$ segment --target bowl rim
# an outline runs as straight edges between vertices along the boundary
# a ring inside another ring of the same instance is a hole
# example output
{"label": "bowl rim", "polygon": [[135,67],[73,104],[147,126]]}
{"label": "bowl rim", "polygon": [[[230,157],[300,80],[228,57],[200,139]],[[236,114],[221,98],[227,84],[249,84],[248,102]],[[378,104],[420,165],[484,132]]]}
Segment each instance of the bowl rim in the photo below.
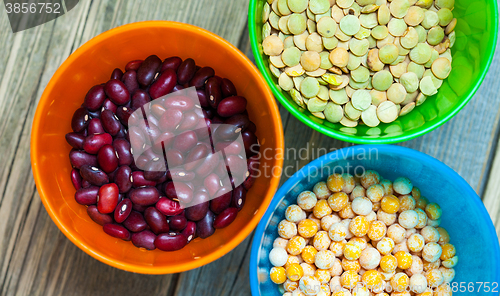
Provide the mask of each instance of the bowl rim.
{"label": "bowl rim", "polygon": [[[44,190],[43,182],[39,176],[43,173],[37,162],[40,157],[38,146],[42,133],[40,123],[48,110],[49,94],[60,77],[69,67],[71,63],[83,53],[89,50],[96,44],[104,41],[109,37],[117,33],[132,30],[148,28],[160,28],[193,31],[212,39],[223,46],[228,48],[240,60],[248,66],[249,74],[259,84],[264,85],[264,91],[270,103],[272,116],[279,131],[276,139],[277,149],[284,149],[284,138],[282,122],[278,107],[270,89],[260,73],[247,56],[242,53],[239,49],[218,35],[202,28],[189,24],[170,21],[144,21],[122,25],[106,31],[87,41],[76,50],[59,66],[47,85],[39,101],[32,125],[30,150],[31,158],[31,164],[36,185],[41,200],[49,215],[56,225],[70,241],[90,256],[108,265],[127,271],[146,274],[168,274],[181,272],[197,268],[213,262],[228,253],[241,243],[255,228],[270,203],[275,192],[279,185],[280,177],[273,176],[269,183],[268,192],[257,212],[241,231],[230,240],[211,253],[195,260],[169,267],[141,266],[109,258],[95,249],[88,246],[73,235],[73,231],[62,222],[45,197],[47,193]],[[283,168],[283,156],[275,157],[277,167]]]}
{"label": "bowl rim", "polygon": [[[498,237],[490,217],[484,205],[479,197],[469,184],[457,173],[445,164],[437,159],[422,152],[405,147],[393,145],[358,145],[340,149],[329,153],[318,158],[304,166],[291,177],[279,188],[261,221],[256,228],[252,242],[249,267],[250,271],[250,282],[251,292],[253,296],[260,296],[258,287],[257,270],[258,254],[266,227],[271,216],[284,197],[286,193],[292,189],[299,181],[311,171],[311,168],[321,168],[324,164],[337,159],[345,159],[373,149],[392,155],[403,155],[407,158],[409,154],[413,158],[417,158],[422,162],[428,163],[434,166],[442,172],[450,175],[451,179],[462,184],[466,195],[472,196],[473,202],[478,206],[480,211],[487,220],[489,219],[488,228],[482,231],[488,231],[490,235],[498,241]],[[500,262],[500,247],[497,243],[493,249],[493,262]],[[497,265],[496,272],[497,282],[500,282],[500,265]]]}
{"label": "bowl rim", "polygon": [[491,0],[495,4],[493,9],[494,17],[492,23],[497,25],[492,26],[494,30],[493,43],[487,50],[485,54],[488,56],[484,70],[480,74],[477,81],[473,87],[472,91],[465,95],[465,99],[449,114],[426,128],[409,134],[405,134],[384,138],[362,138],[358,136],[353,136],[341,133],[336,130],[328,128],[321,124],[315,122],[299,110],[295,103],[290,101],[283,95],[278,87],[274,82],[272,77],[268,74],[264,65],[263,60],[259,52],[259,44],[256,37],[257,35],[255,22],[256,16],[255,14],[258,3],[263,0],[250,0],[248,17],[249,35],[252,52],[254,56],[255,62],[278,101],[296,118],[313,129],[321,133],[339,140],[359,144],[389,144],[402,142],[410,140],[431,132],[444,124],[457,114],[472,98],[483,82],[493,60],[498,38],[498,6],[495,0]]}

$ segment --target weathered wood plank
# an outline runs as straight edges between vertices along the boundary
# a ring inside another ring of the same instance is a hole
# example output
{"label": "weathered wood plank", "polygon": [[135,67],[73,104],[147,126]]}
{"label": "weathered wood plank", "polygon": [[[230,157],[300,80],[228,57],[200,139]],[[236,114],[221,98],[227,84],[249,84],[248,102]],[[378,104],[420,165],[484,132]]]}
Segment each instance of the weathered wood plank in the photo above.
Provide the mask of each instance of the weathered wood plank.
{"label": "weathered wood plank", "polygon": [[[187,22],[206,28],[237,44],[243,31],[246,21],[239,13],[245,9],[249,1],[139,1],[88,1],[83,1],[65,16],[41,26],[13,35],[6,18],[0,18],[0,48],[4,54],[0,58],[0,162],[5,165],[0,169],[0,213],[5,221],[0,224],[0,295],[165,295],[173,290],[172,284],[179,277],[174,275],[150,276],[131,273],[112,268],[92,258],[80,250],[64,237],[48,216],[35,190],[29,159],[30,128],[37,101],[54,72],[69,54],[89,39],[106,30],[130,22],[157,19],[166,19]],[[0,8],[0,15],[5,15],[4,8]]]}

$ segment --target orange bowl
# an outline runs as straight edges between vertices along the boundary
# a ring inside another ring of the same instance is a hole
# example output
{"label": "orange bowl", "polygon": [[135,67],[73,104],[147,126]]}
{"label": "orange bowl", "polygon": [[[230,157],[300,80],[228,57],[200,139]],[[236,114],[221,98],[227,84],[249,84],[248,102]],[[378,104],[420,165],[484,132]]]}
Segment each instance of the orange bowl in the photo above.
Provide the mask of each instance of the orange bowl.
{"label": "orange bowl", "polygon": [[248,192],[246,203],[234,222],[226,228],[217,230],[212,236],[206,239],[197,238],[181,250],[173,252],[147,251],[137,248],[131,243],[114,238],[104,233],[101,226],[93,222],[86,213],[86,207],[78,204],[74,199],[75,190],[70,179],[71,167],[68,156],[71,148],[65,141],[65,134],[71,131],[71,119],[74,112],[83,102],[86,93],[94,85],[106,82],[114,68],[123,68],[129,60],[143,59],[152,54],[164,58],[172,56],[192,57],[199,66],[211,66],[219,76],[231,79],[239,92],[248,99],[248,110],[251,120],[257,125],[257,135],[261,144],[261,151],[267,151],[261,158],[261,166],[273,168],[276,173],[282,170],[284,145],[282,124],[277,105],[267,84],[250,60],[236,48],[215,34],[194,26],[180,23],[163,21],[151,21],[130,24],[110,30],[90,40],[73,53],[58,69],[48,84],[40,100],[34,119],[31,138],[31,161],[38,192],[47,211],[57,226],[74,244],[93,257],[109,265],[125,270],[139,273],[156,274],[176,273],[200,267],[221,257],[234,248],[250,234],[265,212],[278,186],[280,174],[262,174]]}

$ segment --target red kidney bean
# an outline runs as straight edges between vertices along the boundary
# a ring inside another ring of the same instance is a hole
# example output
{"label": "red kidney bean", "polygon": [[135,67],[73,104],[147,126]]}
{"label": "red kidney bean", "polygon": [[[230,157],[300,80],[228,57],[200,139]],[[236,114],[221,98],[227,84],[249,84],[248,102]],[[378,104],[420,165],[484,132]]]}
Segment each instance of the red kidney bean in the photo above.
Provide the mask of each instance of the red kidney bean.
{"label": "red kidney bean", "polygon": [[202,238],[206,238],[210,236],[215,232],[215,228],[213,227],[214,219],[214,214],[210,211],[208,211],[204,218],[196,222],[196,235]]}
{"label": "red kidney bean", "polygon": [[257,130],[257,128],[255,124],[255,122],[254,124],[251,120],[247,128],[245,129],[248,131],[255,134]]}
{"label": "red kidney bean", "polygon": [[151,86],[149,89],[149,94],[153,100],[161,97],[170,93],[176,85],[177,79],[175,71],[172,69],[166,69],[157,79]]}
{"label": "red kidney bean", "polygon": [[166,167],[163,160],[159,160],[157,161],[151,161],[146,165],[146,169],[144,172],[144,178],[147,180],[154,181],[156,182],[163,177],[166,173]]}
{"label": "red kidney bean", "polygon": [[192,148],[198,143],[198,139],[196,133],[193,131],[186,131],[181,134],[177,136],[173,143],[173,148],[178,150],[181,151],[188,151]]}
{"label": "red kidney bean", "polygon": [[248,158],[249,157],[259,152],[260,150],[260,146],[258,142],[258,140],[254,133],[253,133],[248,130],[245,131],[241,133],[243,142],[245,147],[245,151]]}
{"label": "red kidney bean", "polygon": [[228,168],[230,171],[231,175],[241,177],[239,176],[243,176],[245,177],[240,179],[242,179],[246,178],[248,174],[247,161],[244,159],[239,155],[230,154],[232,155],[226,155],[226,161]]}
{"label": "red kidney bean", "polygon": [[220,82],[223,97],[237,96],[237,91],[233,83],[228,79],[224,78],[221,83]]}
{"label": "red kidney bean", "polygon": [[130,214],[132,210],[132,202],[128,199],[123,199],[116,207],[114,211],[114,219],[117,223],[121,223],[127,219]]}
{"label": "red kidney bean", "polygon": [[137,126],[131,126],[133,127],[129,127],[129,136],[131,148],[136,149],[136,151],[141,151],[146,139],[147,133],[145,132],[145,128]]}
{"label": "red kidney bean", "polygon": [[[186,183],[180,182],[169,182],[165,187],[165,192],[169,198],[176,199],[178,200],[181,205],[185,205],[190,203],[192,201],[193,197],[193,189],[189,187]],[[174,190],[175,194],[172,194],[172,189],[170,188],[174,188]]]}
{"label": "red kidney bean", "polygon": [[165,71],[167,69],[171,69],[175,71],[177,71],[178,68],[182,62],[182,60],[180,57],[174,56],[175,57],[171,57],[164,60],[161,67],[161,72]]}
{"label": "red kidney bean", "polygon": [[169,225],[165,216],[159,211],[154,207],[148,207],[145,211],[144,213],[144,217],[147,223],[150,227],[152,231],[156,234],[164,233],[169,231]]}
{"label": "red kidney bean", "polygon": [[207,79],[214,76],[215,75],[215,71],[210,67],[203,67],[196,72],[193,77],[189,83],[189,86],[194,86],[197,88],[195,89],[200,89],[204,86]]}
{"label": "red kidney bean", "polygon": [[97,198],[99,189],[100,188],[95,186],[91,186],[87,188],[81,188],[76,191],[75,195],[75,199],[77,203],[84,205],[92,205],[97,203]]}
{"label": "red kidney bean", "polygon": [[175,131],[183,119],[183,114],[181,110],[174,108],[168,108],[163,114],[160,119],[159,124],[160,129],[163,131]]}
{"label": "red kidney bean", "polygon": [[134,111],[130,108],[124,106],[120,106],[122,107],[117,108],[116,115],[117,117],[123,125],[124,126],[128,126],[128,121],[130,116],[133,112]]}
{"label": "red kidney bean", "polygon": [[156,184],[156,182],[148,180],[144,178],[144,172],[142,171],[135,171],[133,172],[132,173],[132,182],[133,186],[137,188],[147,186],[155,186]]}
{"label": "red kidney bean", "polygon": [[206,96],[208,100],[209,105],[213,108],[217,108],[218,105],[222,99],[222,93],[220,85],[218,79],[214,77],[207,79],[205,86],[205,90]]}
{"label": "red kidney bean", "polygon": [[232,193],[231,189],[226,188],[222,188],[216,193],[218,197],[215,198],[210,201],[210,209],[213,213],[218,214],[225,210],[227,208],[228,208],[231,202],[232,198]]}
{"label": "red kidney bean", "polygon": [[178,83],[182,85],[187,83],[192,79],[195,74],[196,70],[196,65],[193,59],[189,58],[185,60],[179,65],[179,66],[177,70],[177,77]]}
{"label": "red kidney bean", "polygon": [[87,127],[89,136],[90,135],[95,134],[100,134],[105,133],[105,132],[102,126],[101,122],[99,118],[93,118],[89,121],[88,128]]}
{"label": "red kidney bean", "polygon": [[76,132],[80,132],[84,130],[87,126],[90,118],[88,113],[86,109],[84,108],[80,108],[75,111],[75,112],[72,118],[71,125],[73,131]]}
{"label": "red kidney bean", "polygon": [[121,79],[129,93],[133,93],[137,90],[139,89],[139,84],[137,80],[137,72],[132,70],[130,70],[125,72]]}
{"label": "red kidney bean", "polygon": [[220,116],[224,117],[228,117],[244,112],[246,109],[247,101],[244,97],[238,96],[230,96],[232,97],[227,97],[221,101],[217,107],[217,112]]}
{"label": "red kidney bean", "polygon": [[125,193],[129,191],[131,189],[132,185],[132,180],[131,182],[132,176],[132,171],[130,167],[126,165],[123,165],[118,168],[115,175],[114,180],[114,181],[117,185],[120,193]]}
{"label": "red kidney bean", "polygon": [[92,185],[101,186],[105,184],[109,183],[109,178],[106,173],[105,173],[100,169],[94,166],[86,165],[84,165],[80,167],[80,173],[83,179],[86,180],[92,184]]}
{"label": "red kidney bean", "polygon": [[120,225],[111,223],[109,224],[105,224],[103,227],[104,232],[109,235],[113,237],[128,241],[130,240],[131,236],[130,232],[124,227]]}
{"label": "red kidney bean", "polygon": [[101,114],[101,119],[102,125],[105,131],[110,134],[114,136],[115,135],[119,132],[122,126],[119,120],[114,113],[109,110],[103,110]]}
{"label": "red kidney bean", "polygon": [[161,104],[161,102],[153,104],[150,107],[150,112],[157,118],[161,118],[161,117],[166,111],[166,110]]}
{"label": "red kidney bean", "polygon": [[89,205],[87,208],[87,212],[90,218],[96,223],[102,226],[106,224],[113,223],[113,219],[110,215],[106,214],[102,214],[100,213],[95,205]]}
{"label": "red kidney bean", "polygon": [[245,130],[248,126],[249,126],[250,122],[248,115],[244,114],[236,114],[226,119],[224,123],[229,125],[233,125],[238,127],[240,130],[237,132]]}
{"label": "red kidney bean", "polygon": [[115,68],[112,73],[110,79],[116,79],[121,80],[121,79],[123,75],[123,73],[121,69],[117,68]]}
{"label": "red kidney bean", "polygon": [[196,113],[194,112],[188,112],[184,114],[183,119],[178,128],[179,131],[182,131],[193,130],[197,125],[200,120],[200,119]]}
{"label": "red kidney bean", "polygon": [[233,190],[232,199],[230,206],[238,209],[238,211],[242,209],[244,205],[246,198],[246,194],[247,192],[243,185],[239,185],[241,186],[238,186]]}
{"label": "red kidney bean", "polygon": [[131,153],[130,147],[130,143],[127,140],[123,139],[115,139],[112,144],[118,156],[118,164],[121,165],[131,165],[133,161],[133,157]]}
{"label": "red kidney bean", "polygon": [[97,155],[97,160],[99,165],[104,172],[109,173],[110,173],[116,170],[118,166],[118,160],[116,152],[111,144],[107,144],[100,148],[100,149]]}
{"label": "red kidney bean", "polygon": [[156,248],[154,244],[155,238],[156,240],[156,235],[152,232],[148,230],[145,230],[138,233],[136,233],[132,234],[131,239],[131,240],[134,245],[135,246],[139,248],[143,248],[147,250],[153,250]]}
{"label": "red kidney bean", "polygon": [[71,165],[75,168],[79,169],[84,165],[98,166],[97,165],[97,157],[94,155],[89,154],[83,151],[75,150],[71,150],[69,156]]}
{"label": "red kidney bean", "polygon": [[210,196],[213,197],[219,190],[221,186],[220,183],[221,181],[218,175],[214,173],[211,173],[211,174],[204,178],[204,185],[206,189],[207,189]]}
{"label": "red kidney bean", "polygon": [[180,205],[177,201],[174,201],[165,197],[161,197],[158,201],[155,206],[161,213],[167,216],[174,216],[180,214],[183,210]]}
{"label": "red kidney bean", "polygon": [[143,60],[134,60],[129,62],[128,62],[125,67],[125,71],[130,71],[130,70],[134,71],[138,71],[137,70],[143,62]]}
{"label": "red kidney bean", "polygon": [[104,88],[105,94],[109,97],[111,101],[117,105],[124,105],[129,102],[130,98],[130,93],[125,84],[119,80],[115,79],[111,79],[105,84]]}
{"label": "red kidney bean", "polygon": [[143,206],[146,206],[155,204],[159,199],[159,193],[158,191],[155,187],[149,186],[145,187],[143,187],[137,188],[132,190],[130,194],[130,198],[133,203],[136,204]]}
{"label": "red kidney bean", "polygon": [[117,109],[117,105],[112,102],[111,100],[107,99],[106,99],[103,104],[102,110],[101,113],[104,110],[109,110],[114,113],[116,113]]}
{"label": "red kidney bean", "polygon": [[186,237],[188,243],[194,239],[196,234],[196,223],[192,221],[188,221],[187,224],[187,225],[181,233],[183,235]]}
{"label": "red kidney bean", "polygon": [[131,107],[134,111],[139,108],[151,101],[151,99],[146,91],[140,89],[136,89],[133,93],[131,100]]}
{"label": "red kidney bean", "polygon": [[194,108],[194,102],[189,97],[178,95],[180,96],[170,96],[165,100],[164,105],[167,111],[168,110],[172,108],[175,109],[178,109],[182,111],[188,111]]}
{"label": "red kidney bean", "polygon": [[213,134],[213,138],[214,144],[215,144],[222,141],[233,141],[237,138],[240,133],[241,129],[238,127],[234,125],[226,124],[222,124],[217,127]]}
{"label": "red kidney bean", "polygon": [[243,183],[244,188],[247,190],[249,190],[253,185],[255,181],[255,178],[252,176],[248,176]]}
{"label": "red kidney bean", "polygon": [[234,221],[236,217],[238,212],[238,208],[228,208],[225,210],[216,217],[214,221],[214,228],[218,229],[227,227],[229,225]]}
{"label": "red kidney bean", "polygon": [[105,95],[104,87],[101,85],[94,85],[88,92],[85,97],[84,102],[85,107],[90,111],[95,111],[100,109],[103,103],[106,98],[106,93]]}
{"label": "red kidney bean", "polygon": [[102,185],[99,189],[97,201],[97,207],[100,213],[107,214],[112,213],[115,209],[118,203],[119,194],[119,190],[116,184],[112,183]]}
{"label": "red kidney bean", "polygon": [[197,221],[201,220],[205,216],[209,209],[209,202],[210,198],[206,190],[197,190],[194,195],[193,199],[190,206],[186,207],[185,214],[186,218],[192,221]]}
{"label": "red kidney bean", "polygon": [[161,67],[162,62],[159,57],[155,55],[152,55],[147,57],[137,70],[137,79],[140,85],[144,86],[148,86],[153,80],[158,71],[162,68]]}
{"label": "red kidney bean", "polygon": [[215,154],[209,154],[204,160],[195,170],[196,174],[201,178],[203,178],[209,175],[213,170],[220,160],[219,154],[217,153],[213,153]]}
{"label": "red kidney bean", "polygon": [[72,169],[71,174],[70,172],[72,183],[73,185],[76,190],[80,189],[82,186],[82,180],[81,176],[79,172],[80,171],[76,169]]}
{"label": "red kidney bean", "polygon": [[139,232],[145,230],[148,226],[142,214],[136,211],[131,211],[131,212],[128,217],[124,220],[123,225],[129,230],[133,232]]}
{"label": "red kidney bean", "polygon": [[154,243],[156,247],[157,248],[163,251],[174,251],[182,249],[188,242],[186,237],[184,235],[176,233],[163,233],[159,235],[158,235]]}
{"label": "red kidney bean", "polygon": [[78,149],[83,149],[83,145],[85,138],[86,137],[78,133],[72,132],[65,135],[65,138],[68,144],[70,144],[73,148]]}
{"label": "red kidney bean", "polygon": [[184,165],[185,169],[190,171],[195,169],[198,165],[200,165],[203,160],[210,152],[207,146],[203,144],[197,144],[196,146],[192,148],[188,155],[186,159],[186,164]]}
{"label": "red kidney bean", "polygon": [[177,216],[170,217],[169,220],[169,228],[172,230],[177,231],[181,231],[185,229],[187,225],[187,221],[188,222],[185,216],[181,215],[175,215]]}
{"label": "red kidney bean", "polygon": [[86,137],[83,143],[83,149],[88,153],[93,154],[97,154],[102,147],[106,145],[112,144],[113,139],[112,139],[111,135],[107,133],[102,133],[104,134],[92,134]]}
{"label": "red kidney bean", "polygon": [[201,107],[205,108],[209,108],[210,106],[206,93],[205,89],[198,89],[197,92],[198,97]]}

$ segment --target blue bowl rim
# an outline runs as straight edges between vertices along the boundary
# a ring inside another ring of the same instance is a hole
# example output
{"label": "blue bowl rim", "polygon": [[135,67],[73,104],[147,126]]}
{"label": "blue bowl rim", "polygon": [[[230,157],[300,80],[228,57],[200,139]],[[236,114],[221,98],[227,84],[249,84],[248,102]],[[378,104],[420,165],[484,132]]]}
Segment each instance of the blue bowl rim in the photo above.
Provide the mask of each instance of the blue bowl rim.
{"label": "blue bowl rim", "polygon": [[[306,165],[298,171],[281,186],[274,196],[273,199],[257,227],[252,240],[249,269],[250,269],[250,280],[251,294],[254,296],[260,296],[258,288],[257,271],[257,266],[258,252],[267,223],[275,209],[282,199],[277,197],[283,196],[296,184],[302,179],[302,176],[307,175],[311,168],[321,168],[323,163],[338,159],[351,157],[370,149],[376,149],[383,152],[391,154],[396,154],[408,156],[409,155],[434,166],[439,170],[449,175],[451,179],[463,185],[463,189],[466,191],[467,195],[474,196],[473,201],[486,219],[490,221],[488,229],[482,231],[489,231],[491,236],[498,239],[497,234],[490,217],[480,198],[468,183],[457,173],[445,164],[437,159],[419,151],[400,146],[390,145],[357,145],[333,151],[314,160]],[[494,258],[492,258],[494,262],[500,262],[500,247],[498,244],[494,246],[493,254]],[[500,265],[497,265],[496,274],[496,281],[500,283]]]}

